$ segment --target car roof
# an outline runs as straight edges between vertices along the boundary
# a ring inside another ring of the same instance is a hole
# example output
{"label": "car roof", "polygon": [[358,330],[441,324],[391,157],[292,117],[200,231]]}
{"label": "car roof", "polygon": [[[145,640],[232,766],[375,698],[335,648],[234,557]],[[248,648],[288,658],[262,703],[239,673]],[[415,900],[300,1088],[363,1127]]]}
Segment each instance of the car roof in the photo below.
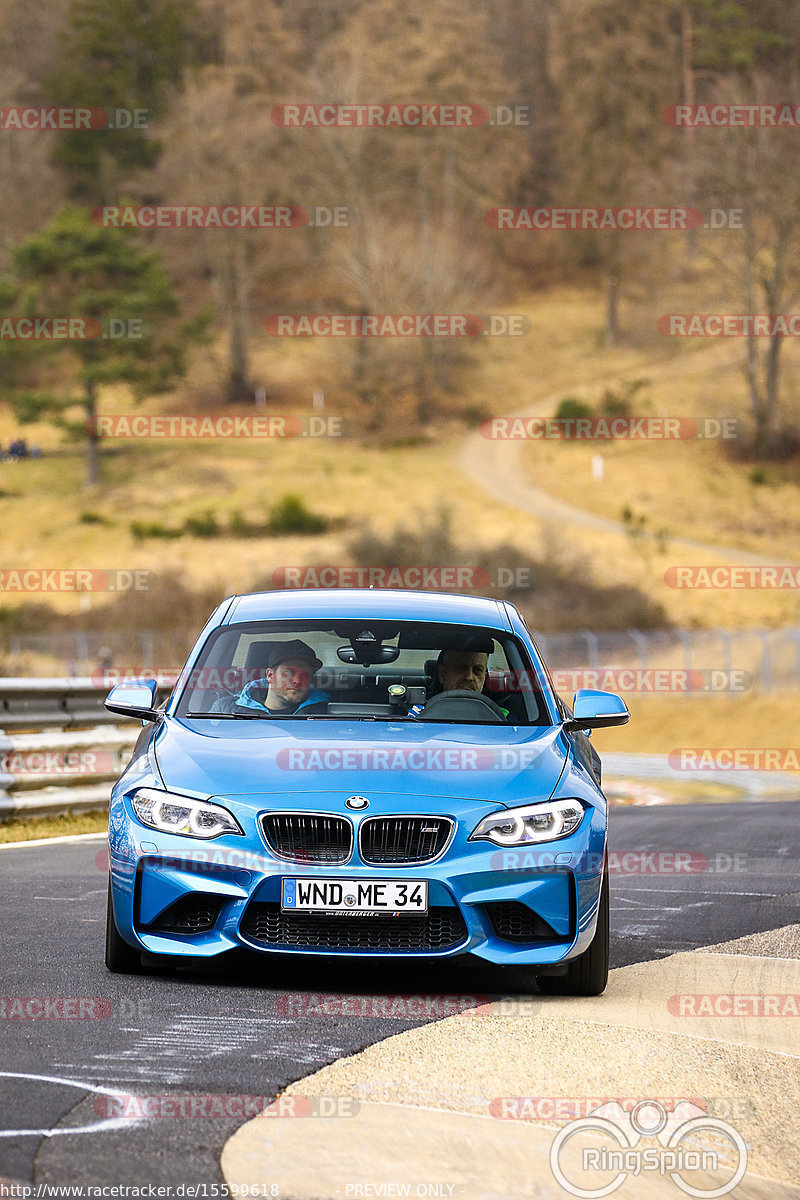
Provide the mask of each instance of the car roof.
{"label": "car roof", "polygon": [[511,626],[502,603],[494,599],[458,594],[376,588],[372,589],[289,589],[233,596],[220,624],[235,624],[260,620],[312,619],[317,617],[337,619],[363,618],[470,624],[511,632]]}

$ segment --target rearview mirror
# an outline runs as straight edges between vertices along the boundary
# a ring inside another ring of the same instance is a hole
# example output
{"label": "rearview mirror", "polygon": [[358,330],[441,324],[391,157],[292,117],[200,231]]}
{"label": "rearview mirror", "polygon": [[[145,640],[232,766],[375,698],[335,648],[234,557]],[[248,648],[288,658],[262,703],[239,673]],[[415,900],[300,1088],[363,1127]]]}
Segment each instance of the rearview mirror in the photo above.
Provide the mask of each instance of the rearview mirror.
{"label": "rearview mirror", "polygon": [[398,647],[386,646],[369,642],[356,642],[350,645],[337,647],[337,654],[340,660],[349,664],[358,664],[366,667],[393,662],[399,657],[400,651]]}
{"label": "rearview mirror", "polygon": [[149,721],[155,720],[161,715],[156,709],[157,680],[148,678],[135,681],[117,684],[111,691],[103,704],[108,711],[122,716]]}
{"label": "rearview mirror", "polygon": [[610,692],[587,689],[581,689],[575,692],[573,703],[573,716],[564,721],[563,728],[567,731],[575,731],[624,725],[630,720],[630,714],[627,706],[620,696]]}

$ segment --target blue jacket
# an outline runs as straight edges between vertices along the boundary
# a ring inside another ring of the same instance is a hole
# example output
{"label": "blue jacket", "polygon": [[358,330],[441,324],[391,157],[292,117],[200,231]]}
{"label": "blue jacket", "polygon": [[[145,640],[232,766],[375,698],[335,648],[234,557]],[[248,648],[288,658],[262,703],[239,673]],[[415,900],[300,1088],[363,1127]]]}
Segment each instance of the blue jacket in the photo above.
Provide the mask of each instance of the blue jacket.
{"label": "blue jacket", "polygon": [[[240,707],[245,707],[260,711],[267,711],[265,705],[250,694],[252,689],[267,689],[269,685],[265,677],[252,681],[246,685],[235,699],[234,704]],[[318,689],[312,689],[308,696],[292,711],[286,710],[288,716],[295,712],[299,712],[304,708],[328,702],[330,698],[328,694]]]}

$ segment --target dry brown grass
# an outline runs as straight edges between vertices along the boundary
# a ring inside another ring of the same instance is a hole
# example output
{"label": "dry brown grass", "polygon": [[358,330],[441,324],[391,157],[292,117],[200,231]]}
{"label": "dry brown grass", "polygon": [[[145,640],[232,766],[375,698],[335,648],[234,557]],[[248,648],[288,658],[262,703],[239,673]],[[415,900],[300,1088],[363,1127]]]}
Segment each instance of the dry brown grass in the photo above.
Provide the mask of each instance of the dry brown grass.
{"label": "dry brown grass", "polygon": [[[349,562],[346,547],[354,533],[367,528],[384,536],[447,505],[458,540],[485,547],[516,545],[526,560],[556,553],[561,563],[606,585],[630,582],[664,607],[668,620],[687,626],[779,625],[798,621],[797,596],[792,592],[681,593],[664,586],[664,569],[671,562],[704,561],[691,555],[644,553],[627,537],[554,525],[484,494],[456,466],[466,426],[444,411],[418,444],[392,445],[408,429],[404,412],[388,414],[386,431],[367,433],[364,412],[346,399],[331,343],[306,339],[277,344],[264,339],[254,346],[255,373],[270,381],[279,411],[311,412],[310,392],[332,374],[326,411],[350,418],[349,436],[337,440],[114,442],[103,457],[104,484],[90,491],[82,488],[83,466],[78,446],[40,461],[1,465],[0,519],[5,534],[4,566],[147,568],[159,574],[177,569],[186,585],[217,588],[221,595],[245,589],[283,565]],[[531,319],[528,337],[487,339],[474,349],[472,367],[462,373],[462,389],[443,406],[453,413],[470,405],[500,415],[612,379],[648,377],[655,407],[688,415],[696,411],[729,412],[735,391],[733,367],[722,360],[727,347],[649,343],[640,349],[603,347],[599,334],[600,296],[588,289],[564,288],[506,307]],[[537,483],[581,506],[618,518],[624,504],[646,515],[648,524],[781,557],[793,556],[792,530],[800,513],[796,485],[788,480],[756,488],[748,479],[749,467],[726,460],[717,444],[623,444],[606,449],[606,480],[593,486],[588,463],[591,448],[538,442],[524,448]],[[342,523],[342,528],[312,537],[136,540],[129,529],[132,521],[158,521],[171,527],[211,508],[223,523],[237,510],[250,520],[263,520],[270,506],[286,492],[301,492],[310,508]],[[183,394],[146,403],[142,412],[197,411],[216,411],[214,373],[206,357],[200,357]],[[116,413],[132,408],[123,389],[104,393],[101,410]],[[25,430],[30,441],[54,448],[59,436],[44,427]],[[68,593],[47,597],[60,612],[76,611],[80,598]],[[689,364],[678,399],[670,375],[683,355]],[[19,432],[4,409],[0,415],[0,442]],[[108,524],[81,524],[82,511],[100,512]],[[536,625],[535,591],[525,607]],[[5,608],[27,598],[7,593]],[[108,597],[96,596],[88,602],[95,607]]]}

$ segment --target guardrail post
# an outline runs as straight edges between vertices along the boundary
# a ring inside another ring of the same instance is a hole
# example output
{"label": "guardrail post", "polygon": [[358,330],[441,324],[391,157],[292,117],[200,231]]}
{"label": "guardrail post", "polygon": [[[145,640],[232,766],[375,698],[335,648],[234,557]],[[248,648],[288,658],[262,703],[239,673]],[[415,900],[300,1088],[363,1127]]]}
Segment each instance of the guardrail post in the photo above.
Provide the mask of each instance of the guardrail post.
{"label": "guardrail post", "polygon": [[597,635],[590,631],[582,631],[581,636],[585,639],[587,646],[587,651],[590,667],[595,668],[599,665],[598,651],[599,641]]}
{"label": "guardrail post", "polygon": [[755,630],[756,636],[760,639],[762,646],[762,669],[763,689],[765,693],[771,692],[771,658],[768,632],[763,630]]}
{"label": "guardrail post", "polygon": [[0,801],[8,800],[7,786],[13,783],[13,776],[8,773],[5,768],[6,757],[13,747],[13,745],[5,730],[0,729]]}
{"label": "guardrail post", "polygon": [[645,634],[636,629],[630,629],[629,633],[636,647],[639,665],[642,669],[647,667],[647,640]]}

